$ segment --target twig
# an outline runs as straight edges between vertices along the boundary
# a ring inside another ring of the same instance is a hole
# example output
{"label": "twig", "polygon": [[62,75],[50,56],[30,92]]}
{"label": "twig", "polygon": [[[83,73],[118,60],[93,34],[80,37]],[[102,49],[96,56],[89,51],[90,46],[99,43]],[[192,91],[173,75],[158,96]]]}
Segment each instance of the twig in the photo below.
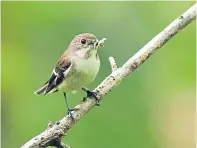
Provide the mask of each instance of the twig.
{"label": "twig", "polygon": [[[162,46],[182,29],[184,28],[196,18],[196,4],[193,6],[184,13],[174,21],[155,37],[149,42],[133,56],[121,67],[117,69],[116,65],[112,58],[110,58],[111,68],[112,66],[112,73],[93,91],[97,94],[97,98],[100,100],[110,91],[116,86],[120,83],[121,80],[133,72],[156,51],[162,47]],[[66,132],[89,111],[95,106],[96,102],[96,100],[92,98],[87,98],[87,99],[74,107],[74,111],[72,113],[74,120],[68,115],[57,122],[53,125],[50,122],[50,126],[43,132],[37,136],[33,138],[23,145],[22,148],[37,148],[44,147],[48,146],[49,143],[55,141],[53,140],[57,140],[60,142],[63,137],[64,137]]]}
{"label": "twig", "polygon": [[109,57],[109,60],[111,67],[112,72],[116,70],[117,70],[117,65],[113,57]]}

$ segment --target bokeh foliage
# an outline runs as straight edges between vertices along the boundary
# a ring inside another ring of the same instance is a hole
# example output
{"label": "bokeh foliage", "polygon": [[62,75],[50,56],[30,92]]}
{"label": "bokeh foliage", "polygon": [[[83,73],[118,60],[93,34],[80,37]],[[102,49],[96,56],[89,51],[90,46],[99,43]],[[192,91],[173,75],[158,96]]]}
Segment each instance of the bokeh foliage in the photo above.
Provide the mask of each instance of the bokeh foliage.
{"label": "bokeh foliage", "polygon": [[[11,148],[18,147],[31,138],[45,129],[49,120],[54,122],[64,116],[66,112],[65,103],[62,94],[58,93],[46,96],[36,97],[33,92],[44,83],[49,76],[58,58],[67,47],[71,39],[76,35],[83,32],[89,32],[94,34],[99,38],[106,37],[107,40],[104,48],[99,50],[101,62],[101,67],[98,75],[95,81],[88,86],[91,90],[98,85],[110,72],[110,66],[108,60],[108,56],[113,56],[116,60],[119,66],[134,54],[159,32],[177,17],[195,3],[193,2],[65,2],[26,2],[1,2],[2,24],[2,117],[2,148]],[[195,147],[194,141],[195,87],[195,43],[196,39],[195,34],[195,23],[193,22],[165,45],[162,49],[141,66],[138,70],[125,80],[111,92],[107,95],[99,108],[96,107],[69,131],[67,136],[64,140],[65,143],[75,148],[103,147],[124,148],[128,147],[145,148],[164,148],[169,147],[178,148]],[[69,103],[72,107],[79,102],[85,94],[81,91],[74,95],[69,95]]]}

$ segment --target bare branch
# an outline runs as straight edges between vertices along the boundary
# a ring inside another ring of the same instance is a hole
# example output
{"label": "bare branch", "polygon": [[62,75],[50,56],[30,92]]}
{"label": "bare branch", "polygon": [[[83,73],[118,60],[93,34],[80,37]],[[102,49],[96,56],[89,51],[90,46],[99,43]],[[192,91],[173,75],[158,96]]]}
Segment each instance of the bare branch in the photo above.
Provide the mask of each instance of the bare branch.
{"label": "bare branch", "polygon": [[109,60],[111,67],[112,72],[116,70],[117,70],[117,65],[114,58],[113,57],[109,57]]}
{"label": "bare branch", "polygon": [[[112,73],[93,91],[97,94],[97,98],[100,100],[113,88],[119,84],[121,80],[130,74],[134,71],[144,62],[156,51],[162,47],[162,46],[182,29],[184,28],[196,18],[196,4],[193,6],[184,13],[174,21],[155,37],[149,42],[133,56],[121,67],[117,69],[116,70],[116,66],[112,66]],[[95,106],[96,102],[97,101],[93,98],[87,98],[87,99],[83,101],[79,104],[74,107],[74,111],[72,113],[74,120],[68,115],[64,117],[54,125],[50,124],[49,125],[47,129],[43,132],[30,140],[21,147],[24,148],[35,148],[44,147],[48,146],[51,141],[57,140],[61,141],[61,140],[65,135],[67,131],[89,111]],[[115,65],[113,59],[110,60],[111,65]]]}

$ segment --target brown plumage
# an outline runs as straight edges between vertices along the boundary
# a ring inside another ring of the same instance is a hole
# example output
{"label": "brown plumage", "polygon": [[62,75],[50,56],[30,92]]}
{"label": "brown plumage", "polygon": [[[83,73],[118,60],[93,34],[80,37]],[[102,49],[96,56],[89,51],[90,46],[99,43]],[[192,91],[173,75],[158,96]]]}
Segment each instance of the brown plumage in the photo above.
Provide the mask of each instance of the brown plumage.
{"label": "brown plumage", "polygon": [[79,35],[78,35],[73,39],[69,45],[67,50],[62,54],[57,63],[48,81],[39,89],[34,93],[38,95],[50,93],[52,92],[56,92],[61,89],[64,89],[64,91],[72,91],[81,88],[82,86],[87,84],[93,80],[98,72],[100,65],[100,61],[97,53],[97,49],[100,44],[96,37],[92,34],[88,33],[84,33]]}

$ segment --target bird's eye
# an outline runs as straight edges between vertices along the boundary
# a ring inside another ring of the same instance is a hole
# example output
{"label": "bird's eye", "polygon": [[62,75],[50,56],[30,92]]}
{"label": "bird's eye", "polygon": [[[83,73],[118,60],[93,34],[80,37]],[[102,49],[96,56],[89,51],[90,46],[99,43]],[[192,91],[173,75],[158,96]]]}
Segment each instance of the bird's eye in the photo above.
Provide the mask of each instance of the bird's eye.
{"label": "bird's eye", "polygon": [[86,44],[86,40],[84,39],[82,39],[81,42],[82,44]]}

